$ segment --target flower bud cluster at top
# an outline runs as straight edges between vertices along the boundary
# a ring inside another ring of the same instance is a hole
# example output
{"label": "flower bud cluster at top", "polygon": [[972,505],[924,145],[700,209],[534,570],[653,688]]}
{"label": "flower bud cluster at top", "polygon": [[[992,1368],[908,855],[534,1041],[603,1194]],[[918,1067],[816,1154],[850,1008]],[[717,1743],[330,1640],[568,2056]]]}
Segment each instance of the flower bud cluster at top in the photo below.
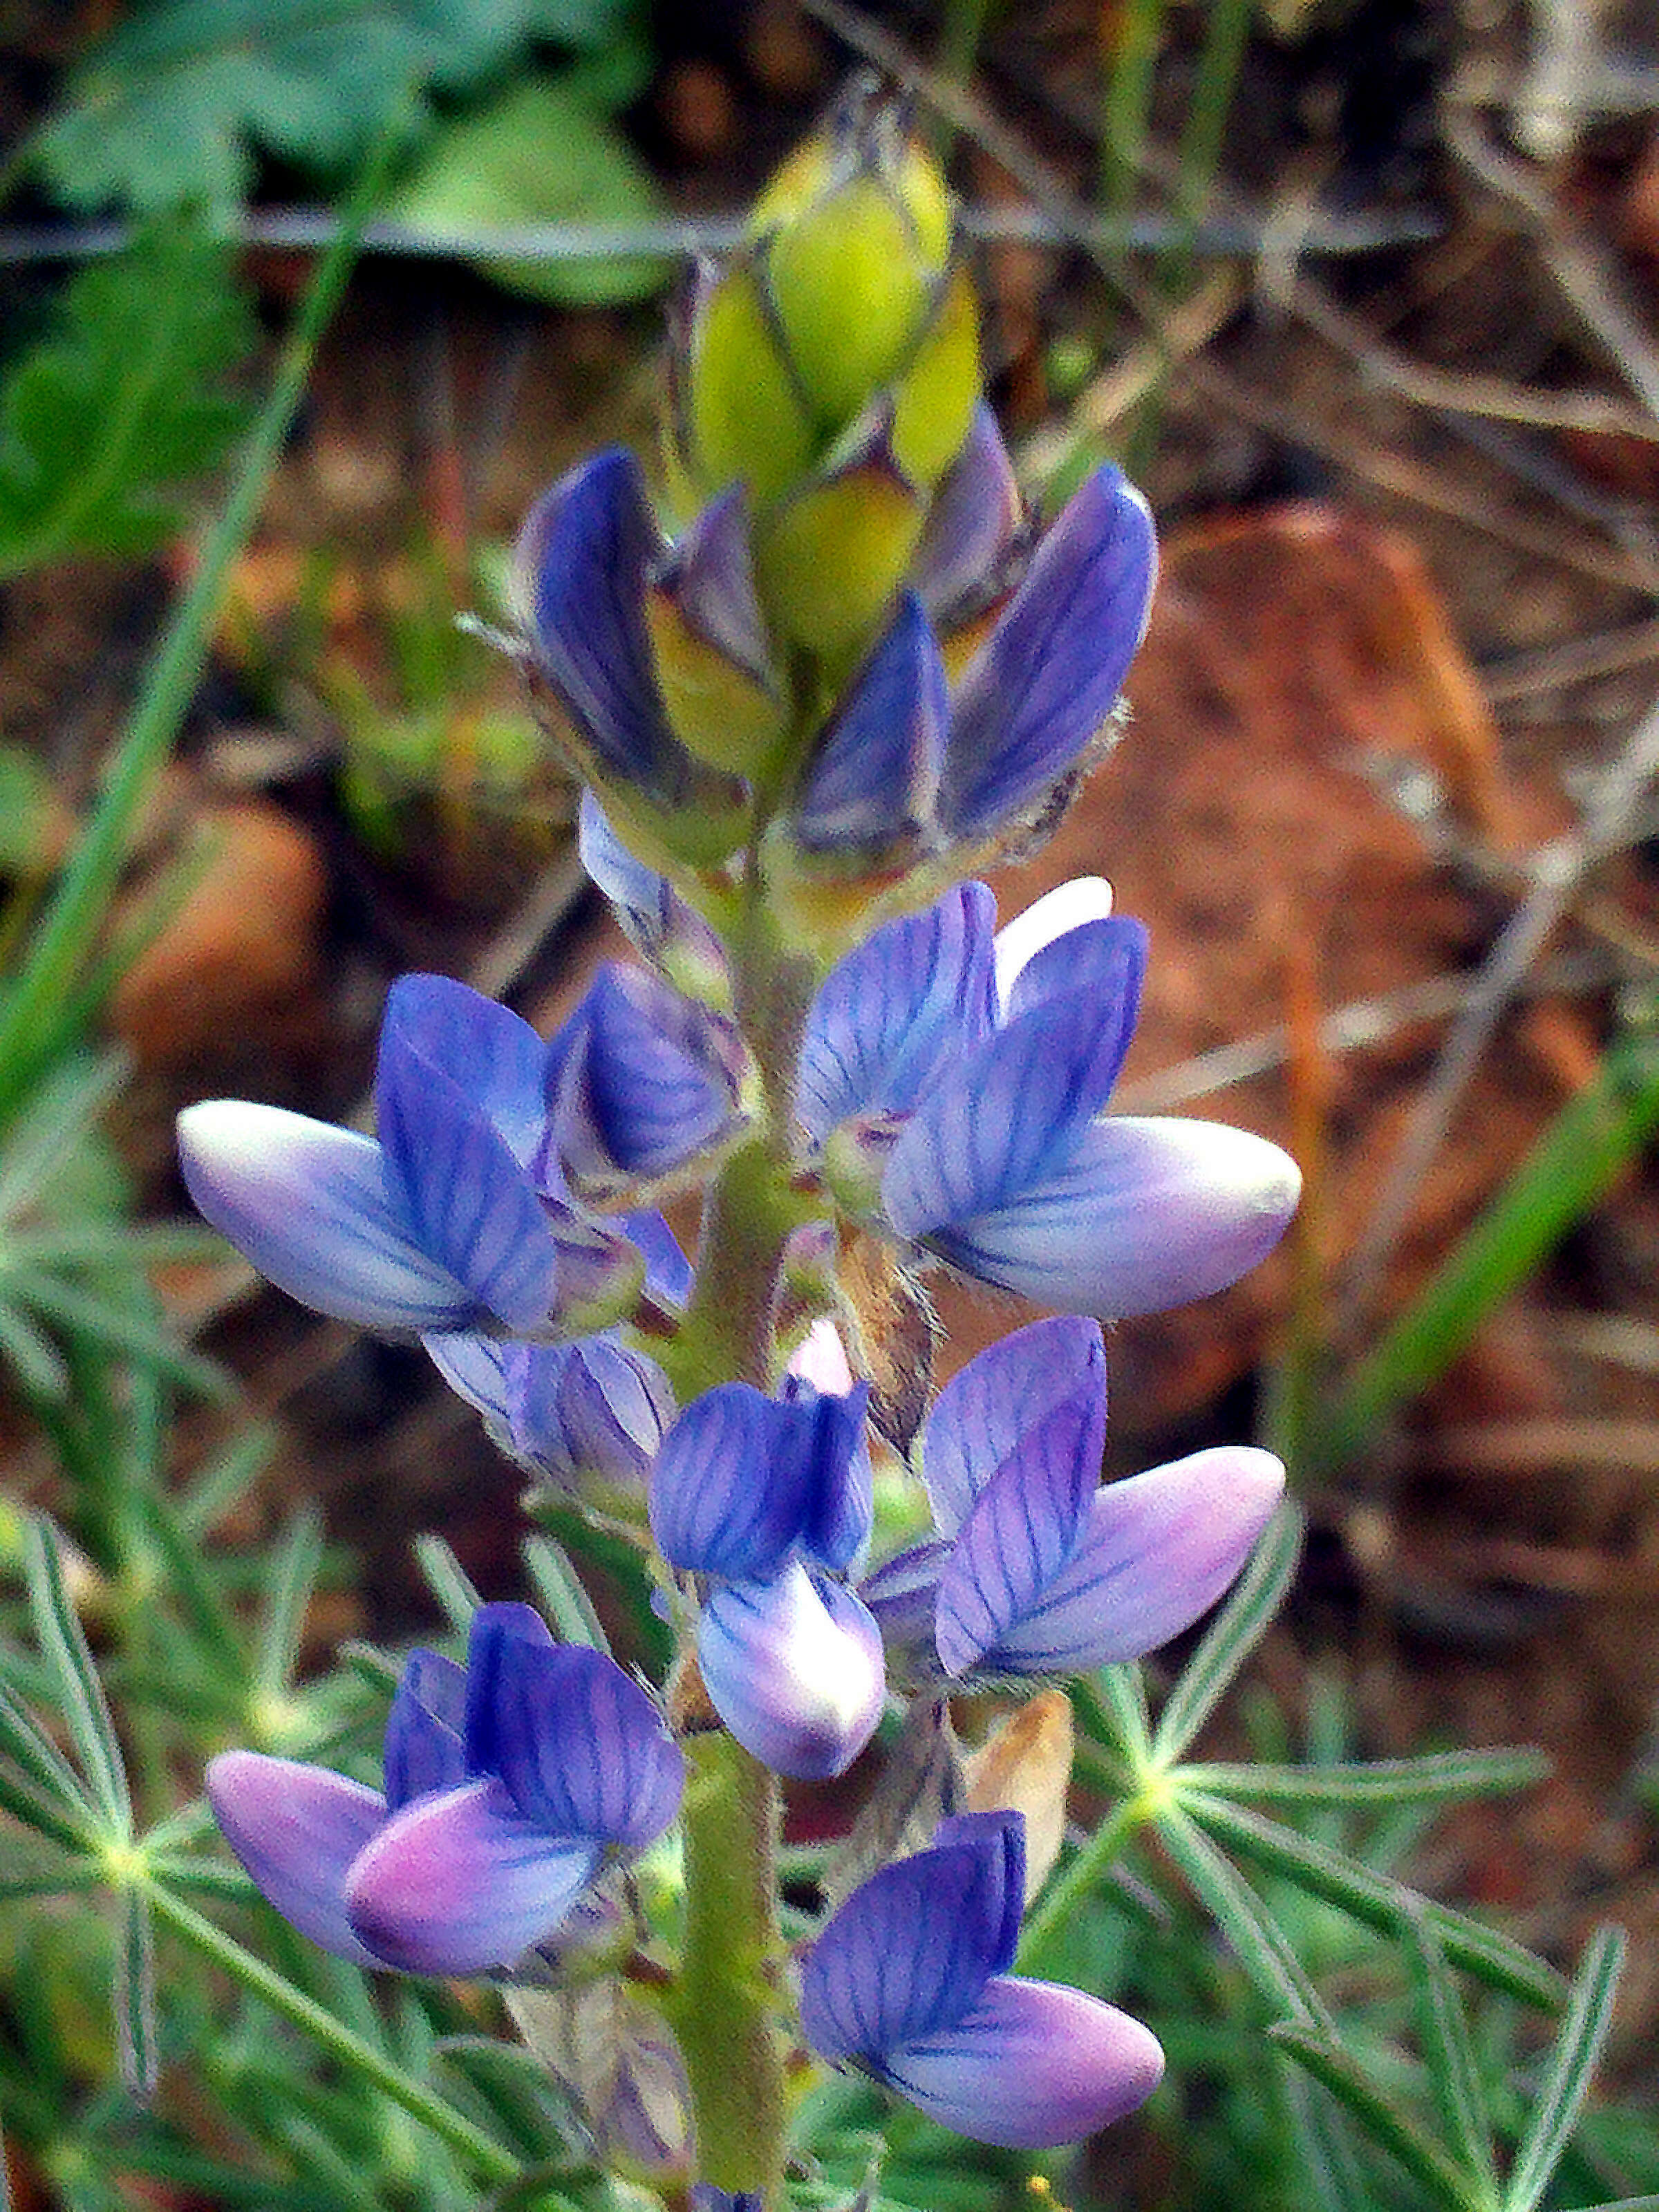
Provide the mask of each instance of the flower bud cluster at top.
{"label": "flower bud cluster at top", "polygon": [[[215,1763],[209,1790],[223,1830],[265,1895],[319,1942],[358,1961],[434,1972],[622,1969],[637,1937],[617,1869],[680,1817],[686,1832],[683,1954],[641,2057],[660,2116],[665,2068],[684,2093],[687,2127],[633,2130],[693,2167],[708,2203],[776,2191],[787,2033],[753,1959],[769,1948],[770,1802],[740,1778],[842,1774],[896,1700],[937,1715],[957,1687],[1013,1694],[1152,1649],[1196,1620],[1238,1573],[1279,1495],[1284,1471],[1261,1451],[1215,1449],[1101,1488],[1107,1374],[1101,1322],[1220,1290],[1269,1251],[1297,1202],[1297,1170],[1278,1148],[1233,1127],[1106,1111],[1134,1026],[1148,942],[1095,878],[1066,885],[1003,926],[981,869],[1048,817],[1109,733],[1154,585],[1155,544],[1146,502],[1107,465],[1038,533],[981,389],[977,306],[942,177],[897,109],[860,89],[781,173],[734,255],[694,274],[676,329],[665,453],[675,531],[661,527],[635,456],[603,453],[556,483],[529,517],[519,550],[520,658],[554,739],[585,781],[580,848],[642,961],[608,963],[552,1038],[453,981],[412,975],[393,986],[380,1038],[374,1138],[246,1102],[208,1101],[181,1117],[183,1170],[198,1206],[276,1283],[320,1311],[424,1342],[441,1371],[520,1464],[639,1547],[678,1639],[675,1675],[658,1700],[595,1653],[555,1648],[526,1607],[483,1607],[465,1666],[416,1654],[387,1729],[384,1788],[240,1751]],[[948,1795],[933,1845],[880,1869],[827,1921],[800,1963],[805,2038],[967,2132],[1016,2146],[1074,2139],[1147,2094],[1162,2060],[1148,2033],[1096,2000],[1009,1975],[1026,1882],[1021,1816],[965,1810]],[[920,1540],[872,1565],[874,1470],[866,1344],[837,1273],[846,1247],[873,1237],[907,1270],[941,1263],[1049,1309],[952,1379],[908,1448]],[[689,1258],[659,1207],[700,1186],[702,1224]],[[735,1759],[728,1803],[695,1780],[717,1740]],[[720,1851],[736,1852],[755,1880],[715,1881]]]}

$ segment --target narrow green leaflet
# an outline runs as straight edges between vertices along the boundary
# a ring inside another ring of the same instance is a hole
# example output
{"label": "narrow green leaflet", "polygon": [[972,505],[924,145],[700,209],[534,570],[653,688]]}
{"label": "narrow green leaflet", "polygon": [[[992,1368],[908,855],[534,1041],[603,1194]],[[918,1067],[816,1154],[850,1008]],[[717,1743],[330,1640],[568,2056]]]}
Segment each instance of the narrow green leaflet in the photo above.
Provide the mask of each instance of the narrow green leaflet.
{"label": "narrow green leaflet", "polygon": [[132,2096],[146,2101],[154,2092],[158,2073],[153,1924],[148,1899],[140,1886],[129,1883],[119,1893],[116,1960],[115,2005],[118,2058],[122,2081]]}
{"label": "narrow green leaflet", "polygon": [[68,1591],[55,1530],[44,1516],[37,1515],[31,1520],[24,1554],[34,1635],[51,1668],[68,1729],[93,1798],[113,1838],[131,1838],[132,1814],[122,1753],[93,1658]]}
{"label": "narrow green leaflet", "polygon": [[1488,2204],[1498,2203],[1498,2190],[1491,2121],[1463,2008],[1438,1932],[1414,1895],[1403,1899],[1399,1923],[1402,1951],[1411,1982],[1419,2042],[1443,2132],[1456,2163],[1478,2185],[1478,2192]]}
{"label": "narrow green leaflet", "polygon": [[1530,2212],[1540,2203],[1575,2129],[1612,2018],[1613,1998],[1626,1948],[1623,1931],[1605,1926],[1590,1940],[1575,1978],[1566,2016],[1539,2089],[1528,2130],[1517,2149],[1504,2199],[1505,2212]]}
{"label": "narrow green leaflet", "polygon": [[1388,2149],[1449,2212],[1474,2212],[1480,2200],[1461,2171],[1411,2118],[1380,2093],[1360,2063],[1337,2041],[1299,2026],[1281,2023],[1267,2031],[1279,2048],[1292,2057],[1345,2106],[1371,2137]]}
{"label": "narrow green leaflet", "polygon": [[0,1689],[0,1806],[23,1824],[70,1850],[83,1850],[95,1846],[102,1825],[100,1809],[90,1801],[81,1777],[22,1710]]}
{"label": "narrow green leaflet", "polygon": [[36,164],[52,190],[71,205],[96,208],[113,201],[143,210],[196,203],[228,210],[248,195],[256,149],[317,174],[333,175],[362,161],[416,94],[462,94],[485,82],[540,36],[587,46],[611,40],[625,11],[619,0],[155,0],[131,15],[87,59],[35,144]]}
{"label": "narrow green leaflet", "polygon": [[521,1551],[528,1575],[559,1638],[565,1642],[585,1644],[609,1656],[611,1648],[601,1622],[563,1547],[550,1536],[536,1535],[526,1540]]}
{"label": "narrow green leaflet", "polygon": [[1291,2021],[1325,2033],[1334,2032],[1324,2006],[1285,1936],[1244,1880],[1194,1820],[1173,1807],[1159,1816],[1157,1829],[1168,1851],[1234,1950],[1260,1995],[1282,2008]]}
{"label": "narrow green leaflet", "polygon": [[[1194,1793],[1182,1800],[1194,1820],[1240,1856],[1287,1879],[1391,1937],[1399,1933],[1401,1886],[1358,1861],[1238,1806]],[[1546,2011],[1559,2012],[1566,1992],[1561,1978],[1546,1962],[1498,1931],[1449,1908],[1425,1899],[1422,1902],[1449,1960],[1489,1984]]]}
{"label": "narrow green leaflet", "polygon": [[271,1562],[260,1628],[255,1673],[258,1692],[273,1700],[287,1694],[297,1664],[306,1614],[323,1560],[323,1536],[320,1520],[313,1510],[303,1510],[295,1516]]}
{"label": "narrow green leaflet", "polygon": [[1190,1744],[1274,1618],[1289,1589],[1300,1557],[1305,1522],[1301,1509],[1292,1499],[1282,1501],[1261,1537],[1246,1570],[1200,1644],[1162,1710],[1153,1742],[1153,1756],[1161,1765],[1173,1763]]}
{"label": "narrow green leaflet", "polygon": [[225,244],[180,222],[159,227],[126,252],[78,273],[61,296],[53,329],[13,364],[0,387],[0,581],[70,556],[137,554],[152,550],[182,527],[184,494],[220,460],[246,416],[227,381],[253,346],[253,320]]}
{"label": "narrow green leaflet", "polygon": [[414,1547],[417,1565],[429,1590],[447,1617],[453,1630],[464,1637],[468,1632],[471,1619],[483,1600],[449,1545],[441,1538],[428,1533],[416,1537]]}
{"label": "narrow green leaflet", "polygon": [[1291,1806],[1382,1807],[1424,1806],[1506,1794],[1532,1786],[1547,1778],[1550,1762],[1541,1752],[1523,1748],[1462,1751],[1370,1762],[1340,1762],[1305,1766],[1190,1764],[1181,1767],[1182,1785],[1209,1796]]}

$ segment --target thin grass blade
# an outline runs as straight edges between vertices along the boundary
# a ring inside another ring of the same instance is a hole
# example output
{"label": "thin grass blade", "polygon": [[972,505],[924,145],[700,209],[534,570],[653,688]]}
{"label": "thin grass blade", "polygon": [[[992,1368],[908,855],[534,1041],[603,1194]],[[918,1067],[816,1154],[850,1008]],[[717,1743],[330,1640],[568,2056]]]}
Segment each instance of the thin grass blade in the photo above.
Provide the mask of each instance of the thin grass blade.
{"label": "thin grass blade", "polygon": [[272,1558],[259,1628],[254,1672],[257,1693],[274,1700],[285,1695],[291,1685],[300,1654],[306,1616],[323,1561],[324,1546],[320,1519],[313,1509],[304,1508],[295,1514]]}

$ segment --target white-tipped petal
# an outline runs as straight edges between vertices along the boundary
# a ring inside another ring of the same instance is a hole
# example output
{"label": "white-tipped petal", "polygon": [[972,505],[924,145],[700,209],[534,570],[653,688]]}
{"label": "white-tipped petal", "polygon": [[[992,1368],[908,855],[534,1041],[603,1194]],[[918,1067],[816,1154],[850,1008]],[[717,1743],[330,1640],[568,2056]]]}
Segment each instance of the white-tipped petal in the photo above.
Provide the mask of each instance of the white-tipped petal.
{"label": "white-tipped petal", "polygon": [[422,1251],[384,1187],[380,1147],[368,1137],[272,1106],[216,1099],[189,1107],[178,1119],[179,1152],[185,1185],[200,1212],[276,1285],[319,1312],[376,1329],[427,1332],[464,1329],[479,1317],[478,1303],[463,1284]]}

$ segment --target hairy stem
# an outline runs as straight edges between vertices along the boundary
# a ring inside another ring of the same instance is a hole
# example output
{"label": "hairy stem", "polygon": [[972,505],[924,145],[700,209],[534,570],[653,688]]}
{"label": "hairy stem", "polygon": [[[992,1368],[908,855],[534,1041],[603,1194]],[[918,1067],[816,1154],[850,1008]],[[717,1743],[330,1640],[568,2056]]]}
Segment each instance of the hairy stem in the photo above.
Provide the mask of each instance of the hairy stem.
{"label": "hairy stem", "polygon": [[777,1788],[773,1776],[723,1731],[703,1735],[687,1746],[691,1771],[682,1808],[686,1889],[681,1971],[670,2009],[690,2086],[699,2179],[731,2191],[755,2191],[771,2207],[781,2204],[786,2104],[776,1974],[782,1951],[776,1917],[775,1842],[779,1815]]}

